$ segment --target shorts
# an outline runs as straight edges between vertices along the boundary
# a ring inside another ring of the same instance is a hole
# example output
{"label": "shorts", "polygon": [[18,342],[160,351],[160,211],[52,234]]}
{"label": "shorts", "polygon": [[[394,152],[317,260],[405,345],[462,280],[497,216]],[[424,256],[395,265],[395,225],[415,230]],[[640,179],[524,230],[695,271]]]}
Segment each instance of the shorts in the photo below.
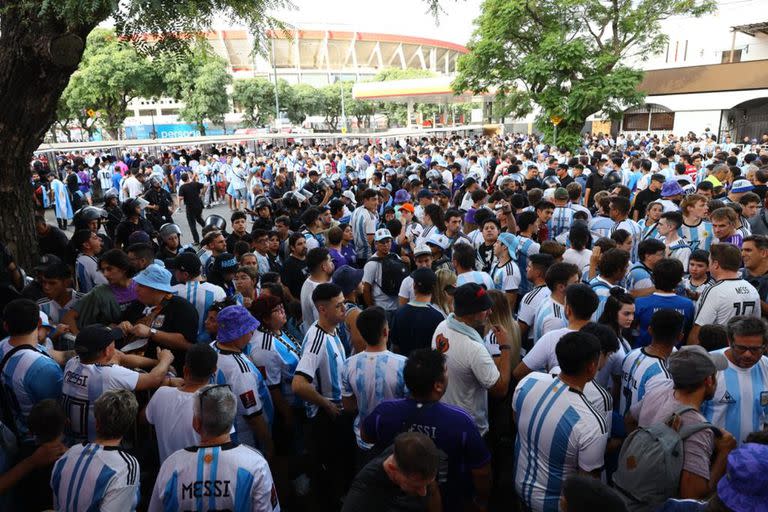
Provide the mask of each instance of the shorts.
{"label": "shorts", "polygon": [[231,195],[234,199],[239,200],[246,200],[247,198],[247,189],[243,188],[244,189],[235,189],[233,190]]}
{"label": "shorts", "polygon": [[220,196],[224,196],[226,192],[226,188],[227,184],[224,182],[217,182],[216,185],[219,195]]}

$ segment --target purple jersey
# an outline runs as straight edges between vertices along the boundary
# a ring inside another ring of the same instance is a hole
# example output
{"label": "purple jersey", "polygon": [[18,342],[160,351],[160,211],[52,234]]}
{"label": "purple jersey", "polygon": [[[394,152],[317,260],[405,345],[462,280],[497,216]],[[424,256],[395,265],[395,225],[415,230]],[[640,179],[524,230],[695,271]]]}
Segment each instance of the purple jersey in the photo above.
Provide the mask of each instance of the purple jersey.
{"label": "purple jersey", "polygon": [[374,440],[377,450],[382,450],[391,444],[399,433],[409,431],[420,432],[430,437],[438,448],[447,455],[447,476],[438,475],[443,494],[444,511],[459,511],[465,509],[465,504],[472,498],[473,490],[470,471],[484,466],[490,463],[491,456],[471,416],[460,408],[440,402],[423,403],[407,398],[382,402],[364,420],[363,427],[366,437]]}

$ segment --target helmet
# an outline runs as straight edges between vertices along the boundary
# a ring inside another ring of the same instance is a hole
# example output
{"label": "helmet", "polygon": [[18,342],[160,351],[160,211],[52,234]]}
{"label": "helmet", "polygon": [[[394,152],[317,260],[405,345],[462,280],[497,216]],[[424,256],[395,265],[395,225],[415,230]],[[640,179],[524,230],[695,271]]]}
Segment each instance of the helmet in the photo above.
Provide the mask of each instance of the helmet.
{"label": "helmet", "polygon": [[136,198],[130,198],[123,203],[121,207],[124,215],[127,217],[135,214],[135,208],[140,206],[140,201]]}
{"label": "helmet", "polygon": [[550,188],[557,187],[561,184],[559,179],[555,176],[549,176],[543,179],[545,187]]}
{"label": "helmet", "polygon": [[265,197],[260,197],[255,201],[254,206],[255,209],[258,210],[262,208],[269,208],[273,207],[269,199]]}
{"label": "helmet", "polygon": [[604,188],[609,189],[613,187],[622,183],[622,179],[621,174],[617,171],[611,171],[605,175],[603,179]]}
{"label": "helmet", "polygon": [[214,214],[209,216],[205,219],[205,223],[204,227],[214,227],[222,232],[226,232],[227,223],[225,219],[218,215]]}
{"label": "helmet", "polygon": [[73,217],[73,223],[76,227],[76,229],[85,229],[89,223],[95,220],[98,221],[107,217],[106,211],[100,208],[91,206],[87,206],[78,210]]}
{"label": "helmet", "polygon": [[426,175],[426,178],[431,180],[434,179],[441,179],[441,175],[439,171],[433,169],[433,170],[428,171]]}
{"label": "helmet", "polygon": [[105,202],[112,198],[119,198],[119,194],[117,190],[113,187],[106,191],[104,198]]}
{"label": "helmet", "polygon": [[159,234],[160,238],[164,241],[170,236],[174,234],[178,235],[179,238],[181,238],[182,234],[181,230],[177,224],[171,223],[166,223],[161,226],[159,230]]}

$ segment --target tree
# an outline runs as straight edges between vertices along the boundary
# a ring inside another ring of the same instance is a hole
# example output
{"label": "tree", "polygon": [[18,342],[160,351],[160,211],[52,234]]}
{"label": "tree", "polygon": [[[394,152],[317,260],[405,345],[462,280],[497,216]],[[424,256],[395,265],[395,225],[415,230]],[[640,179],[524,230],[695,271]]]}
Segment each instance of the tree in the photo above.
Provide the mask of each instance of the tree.
{"label": "tree", "polygon": [[281,109],[284,109],[291,123],[298,125],[302,125],[307,116],[318,114],[321,110],[321,95],[319,90],[307,84],[299,84],[292,87],[288,86],[287,82],[281,81],[278,84],[279,98]]}
{"label": "tree", "polygon": [[100,122],[113,139],[117,139],[123,123],[128,114],[127,105],[134,99],[140,97],[148,98],[157,96],[161,93],[163,83],[150,59],[139,54],[134,47],[125,42],[121,42],[112,30],[96,29],[89,35],[83,60],[78,70],[74,73],[66,90],[66,99],[73,111],[81,113],[77,116],[82,127],[91,135],[96,128],[84,112],[88,110],[98,110],[101,115]]}
{"label": "tree", "polygon": [[236,19],[249,26],[259,48],[263,48],[263,38],[269,28],[280,28],[280,24],[268,13],[287,4],[286,0],[254,0],[246,2],[238,0],[178,0],[174,2],[160,2],[97,0],[82,2],[78,0],[10,0],[3,3],[0,19],[0,130],[0,163],[0,235],[16,256],[19,265],[30,270],[37,257],[37,246],[34,232],[32,190],[30,181],[29,162],[55,119],[61,95],[82,59],[88,34],[101,23],[110,18],[115,21],[118,36],[136,45],[142,53],[176,51],[187,46],[191,40],[184,35],[201,33],[209,29],[214,19]]}
{"label": "tree", "polygon": [[475,22],[477,28],[468,46],[470,52],[460,57],[458,63],[459,75],[452,85],[456,92],[470,90],[477,93],[495,90],[501,115],[523,116],[533,111],[535,105],[540,108],[537,126],[551,142],[553,127],[549,120],[553,115],[562,119],[557,128],[557,138],[560,145],[575,147],[587,117],[598,112],[614,117],[624,109],[642,102],[645,96],[637,90],[643,75],[628,64],[634,60],[643,60],[664,48],[667,38],[660,30],[660,22],[672,16],[700,16],[714,10],[715,0],[639,0],[634,2],[611,0],[484,0],[480,16]]}
{"label": "tree", "polygon": [[180,114],[180,119],[195,123],[202,136],[206,134],[204,122],[206,119],[215,124],[223,124],[225,114],[230,111],[229,102],[229,94],[226,88],[232,83],[232,78],[228,71],[226,62],[219,57],[211,56],[199,69],[180,99],[185,102]]}
{"label": "tree", "polygon": [[234,103],[243,113],[243,124],[247,127],[253,127],[265,124],[269,118],[275,118],[275,88],[272,82],[263,78],[252,78],[254,79],[236,80],[234,84],[232,99]]}

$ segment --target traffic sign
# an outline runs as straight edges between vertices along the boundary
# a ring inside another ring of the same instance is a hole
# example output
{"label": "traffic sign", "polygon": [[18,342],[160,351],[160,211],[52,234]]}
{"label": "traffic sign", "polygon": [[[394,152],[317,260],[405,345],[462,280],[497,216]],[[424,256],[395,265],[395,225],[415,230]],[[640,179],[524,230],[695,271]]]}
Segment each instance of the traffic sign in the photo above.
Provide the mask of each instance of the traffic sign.
{"label": "traffic sign", "polygon": [[551,120],[552,124],[556,126],[560,124],[563,119],[561,116],[554,115],[550,117],[550,122]]}

